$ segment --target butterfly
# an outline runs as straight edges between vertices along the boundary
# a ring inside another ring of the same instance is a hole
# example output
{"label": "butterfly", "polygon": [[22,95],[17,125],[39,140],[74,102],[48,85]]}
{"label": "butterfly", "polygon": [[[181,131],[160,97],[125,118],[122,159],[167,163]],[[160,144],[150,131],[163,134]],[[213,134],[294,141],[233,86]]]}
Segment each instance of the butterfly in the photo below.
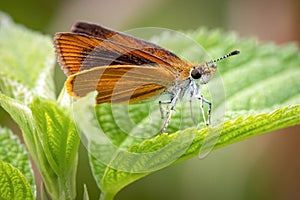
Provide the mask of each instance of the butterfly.
{"label": "butterfly", "polygon": [[[68,77],[65,84],[68,94],[76,98],[82,97],[93,91],[97,91],[96,104],[109,103],[133,103],[149,99],[161,94],[166,94],[169,99],[159,101],[161,114],[164,121],[161,131],[161,133],[165,132],[169,124],[177,101],[187,95],[192,99],[198,99],[202,102],[201,107],[203,118],[206,124],[210,124],[211,103],[200,94],[200,85],[208,82],[217,69],[216,62],[220,60],[239,53],[240,51],[236,50],[220,58],[199,64],[193,64],[183,60],[173,53],[153,43],[116,31],[94,24],[83,22],[77,22],[72,27],[70,32],[59,32],[55,34],[54,41],[55,51],[61,68]],[[208,117],[207,121],[203,109],[203,103],[208,104]],[[162,108],[163,104],[171,105],[165,114]]]}

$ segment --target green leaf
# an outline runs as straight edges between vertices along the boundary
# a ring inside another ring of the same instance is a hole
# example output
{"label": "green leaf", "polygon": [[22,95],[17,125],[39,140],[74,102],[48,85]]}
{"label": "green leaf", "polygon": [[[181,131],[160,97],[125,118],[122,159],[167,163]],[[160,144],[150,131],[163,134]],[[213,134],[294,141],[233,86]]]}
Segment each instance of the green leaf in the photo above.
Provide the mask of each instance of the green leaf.
{"label": "green leaf", "polygon": [[7,200],[12,200],[10,199],[19,200],[30,200],[35,199],[34,197],[29,183],[21,172],[16,168],[10,164],[2,161],[1,159],[0,161],[0,186],[1,184],[0,191],[0,199]]}
{"label": "green leaf", "polygon": [[47,163],[44,167],[44,177],[48,191],[53,199],[72,199],[76,197],[75,183],[77,164],[77,153],[80,139],[74,123],[63,108],[60,108],[53,102],[36,98],[30,106],[32,112],[36,127],[42,146],[43,156]]}
{"label": "green leaf", "polygon": [[[201,50],[197,50],[199,44],[214,57],[219,57],[235,49],[239,49],[241,54],[218,63],[218,72],[208,85],[202,86],[202,95],[213,102],[213,123],[211,128],[206,128],[203,123],[199,125],[201,129],[191,128],[193,124],[186,102],[177,105],[167,134],[152,137],[159,132],[160,124],[160,115],[155,103],[145,103],[129,105],[116,105],[104,104],[94,107],[90,96],[85,99],[81,99],[74,104],[75,120],[88,139],[86,145],[90,152],[90,158],[96,180],[103,193],[102,199],[112,199],[117,192],[130,183],[153,172],[178,162],[196,156],[204,156],[212,150],[255,136],[291,126],[300,124],[300,107],[299,100],[300,84],[299,80],[300,52],[294,45],[279,47],[273,44],[258,44],[252,39],[241,39],[232,33],[225,34],[219,31],[209,31],[205,29],[200,29],[186,34],[198,43],[185,44],[181,47],[177,36],[165,33],[155,38],[155,42],[171,50],[174,43],[177,54],[186,56],[192,61],[203,62],[208,61],[202,59],[208,57]],[[193,112],[200,109],[193,107]]]}
{"label": "green leaf", "polygon": [[33,175],[31,168],[31,165],[29,161],[29,157],[27,152],[24,146],[20,142],[18,138],[9,130],[5,128],[0,127],[0,139],[1,143],[0,148],[0,159],[4,162],[10,163],[13,166],[20,170],[30,184],[33,192],[34,190],[35,192],[35,187]]}
{"label": "green leaf", "polygon": [[[242,140],[274,130],[288,126],[292,126],[300,123],[300,105],[287,107],[273,111],[275,112],[255,115],[251,115],[247,117],[238,117],[237,119],[230,121],[226,121],[223,125],[222,133],[213,147],[213,149],[217,149]],[[177,132],[170,135],[164,134],[135,145],[131,146],[128,151],[141,154],[149,152],[161,151],[162,147],[166,144],[173,142],[175,137],[190,137],[194,138],[185,153],[182,154],[175,162],[182,161],[198,155],[200,154],[199,150],[207,138],[214,139],[213,136],[214,131],[218,132],[218,127],[211,129],[203,129],[199,130],[192,128]],[[147,173],[131,173],[116,169],[115,166],[111,167],[102,163],[100,158],[93,156],[91,158],[96,178],[103,191],[110,194],[114,194],[122,188],[132,182],[151,173],[151,170]],[[149,157],[144,156],[142,162],[144,169],[149,169],[149,165],[153,164],[153,160],[163,162],[167,159],[168,155],[159,155],[158,153],[156,157]],[[129,160],[124,156],[122,161],[119,167],[122,168],[122,165],[129,165],[133,167],[141,166],[140,160]],[[92,150],[101,149],[100,146],[94,145]],[[179,142],[176,147],[181,146],[186,146]],[[92,154],[98,156],[95,152]],[[256,123],[258,119],[260,122]],[[167,151],[168,153],[172,151]]]}
{"label": "green leaf", "polygon": [[[14,24],[8,16],[1,12],[0,13],[0,69],[0,89],[7,95],[14,98],[17,97],[20,101],[23,96],[27,97],[34,95],[54,99],[55,97],[54,81],[53,80],[55,60],[54,52],[52,42],[50,37],[41,35],[41,34],[27,29],[23,26]],[[27,93],[30,89],[30,95]],[[21,91],[22,95],[18,96]],[[28,101],[28,98],[24,99]]]}

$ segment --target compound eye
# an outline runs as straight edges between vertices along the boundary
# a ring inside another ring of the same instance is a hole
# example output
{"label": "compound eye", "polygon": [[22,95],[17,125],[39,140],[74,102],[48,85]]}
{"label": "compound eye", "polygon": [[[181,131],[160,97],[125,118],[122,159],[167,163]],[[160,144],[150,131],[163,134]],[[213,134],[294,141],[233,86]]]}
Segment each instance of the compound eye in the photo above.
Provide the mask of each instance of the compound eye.
{"label": "compound eye", "polygon": [[199,70],[195,69],[194,68],[191,72],[191,76],[193,79],[197,79],[201,78],[202,75]]}

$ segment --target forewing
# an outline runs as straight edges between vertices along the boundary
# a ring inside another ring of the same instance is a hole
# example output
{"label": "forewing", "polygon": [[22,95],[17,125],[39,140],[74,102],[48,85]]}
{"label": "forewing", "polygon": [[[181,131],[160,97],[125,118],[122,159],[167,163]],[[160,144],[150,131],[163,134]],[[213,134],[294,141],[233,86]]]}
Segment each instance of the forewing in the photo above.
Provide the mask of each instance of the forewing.
{"label": "forewing", "polygon": [[154,67],[145,65],[141,66],[125,65],[114,65],[112,66],[108,66],[96,67],[92,69],[80,72],[70,76],[66,82],[66,87],[69,94],[73,96],[81,97],[85,96],[89,92],[97,90],[98,94],[96,99],[98,104],[107,102],[118,103],[126,103],[124,102],[132,103],[150,98],[162,92],[173,84],[176,74],[167,70],[164,66],[158,65]]}
{"label": "forewing", "polygon": [[80,33],[92,36],[103,39],[104,40],[108,40],[134,48],[142,50],[144,52],[159,58],[170,64],[175,63],[182,64],[186,63],[180,59],[180,58],[170,51],[167,50],[153,43],[137,38],[133,37],[129,35],[112,30],[105,27],[94,24],[83,22],[78,22],[72,26],[71,31],[74,33]]}
{"label": "forewing", "polygon": [[66,74],[69,75],[74,74],[78,72],[101,66],[116,65],[149,65],[155,66],[158,64],[166,66],[168,68],[174,68],[172,63],[168,59],[167,61],[155,55],[148,52],[141,48],[132,47],[127,44],[119,43],[115,41],[89,36],[84,34],[72,33],[57,33],[54,40],[56,52],[59,61],[61,66]]}

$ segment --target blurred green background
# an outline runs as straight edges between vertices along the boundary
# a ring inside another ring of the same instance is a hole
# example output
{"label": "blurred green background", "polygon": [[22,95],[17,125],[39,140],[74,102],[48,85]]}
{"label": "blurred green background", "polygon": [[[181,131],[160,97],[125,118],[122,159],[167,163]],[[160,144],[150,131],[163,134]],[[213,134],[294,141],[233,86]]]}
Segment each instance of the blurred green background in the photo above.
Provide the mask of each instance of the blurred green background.
{"label": "blurred green background", "polygon": [[[253,36],[262,41],[270,41],[281,44],[293,41],[299,45],[300,39],[300,29],[299,25],[300,13],[300,4],[298,0],[199,0],[107,0],[30,0],[22,1],[18,0],[0,1],[0,10],[9,14],[16,22],[43,33],[52,35],[56,32],[67,31],[73,23],[80,20],[95,22],[119,30],[123,30],[147,26],[168,28],[178,30],[189,30],[204,26],[211,28],[220,28],[224,30],[232,30],[238,32],[240,36]],[[300,158],[299,154],[300,126],[296,126],[235,144],[213,152],[203,159],[194,158],[160,171],[132,184],[117,195],[116,200],[136,200],[141,199],[145,200],[162,199],[187,200],[202,199],[229,199],[233,200],[248,199],[300,199]],[[81,164],[77,175],[80,180],[90,185],[89,190],[94,196],[90,199],[95,199],[99,192],[91,186],[95,184]],[[0,124],[11,127],[17,132],[18,130],[2,109],[0,115]],[[65,78],[58,66],[56,71],[58,92],[61,88]],[[82,157],[79,163],[86,163],[86,157]]]}

